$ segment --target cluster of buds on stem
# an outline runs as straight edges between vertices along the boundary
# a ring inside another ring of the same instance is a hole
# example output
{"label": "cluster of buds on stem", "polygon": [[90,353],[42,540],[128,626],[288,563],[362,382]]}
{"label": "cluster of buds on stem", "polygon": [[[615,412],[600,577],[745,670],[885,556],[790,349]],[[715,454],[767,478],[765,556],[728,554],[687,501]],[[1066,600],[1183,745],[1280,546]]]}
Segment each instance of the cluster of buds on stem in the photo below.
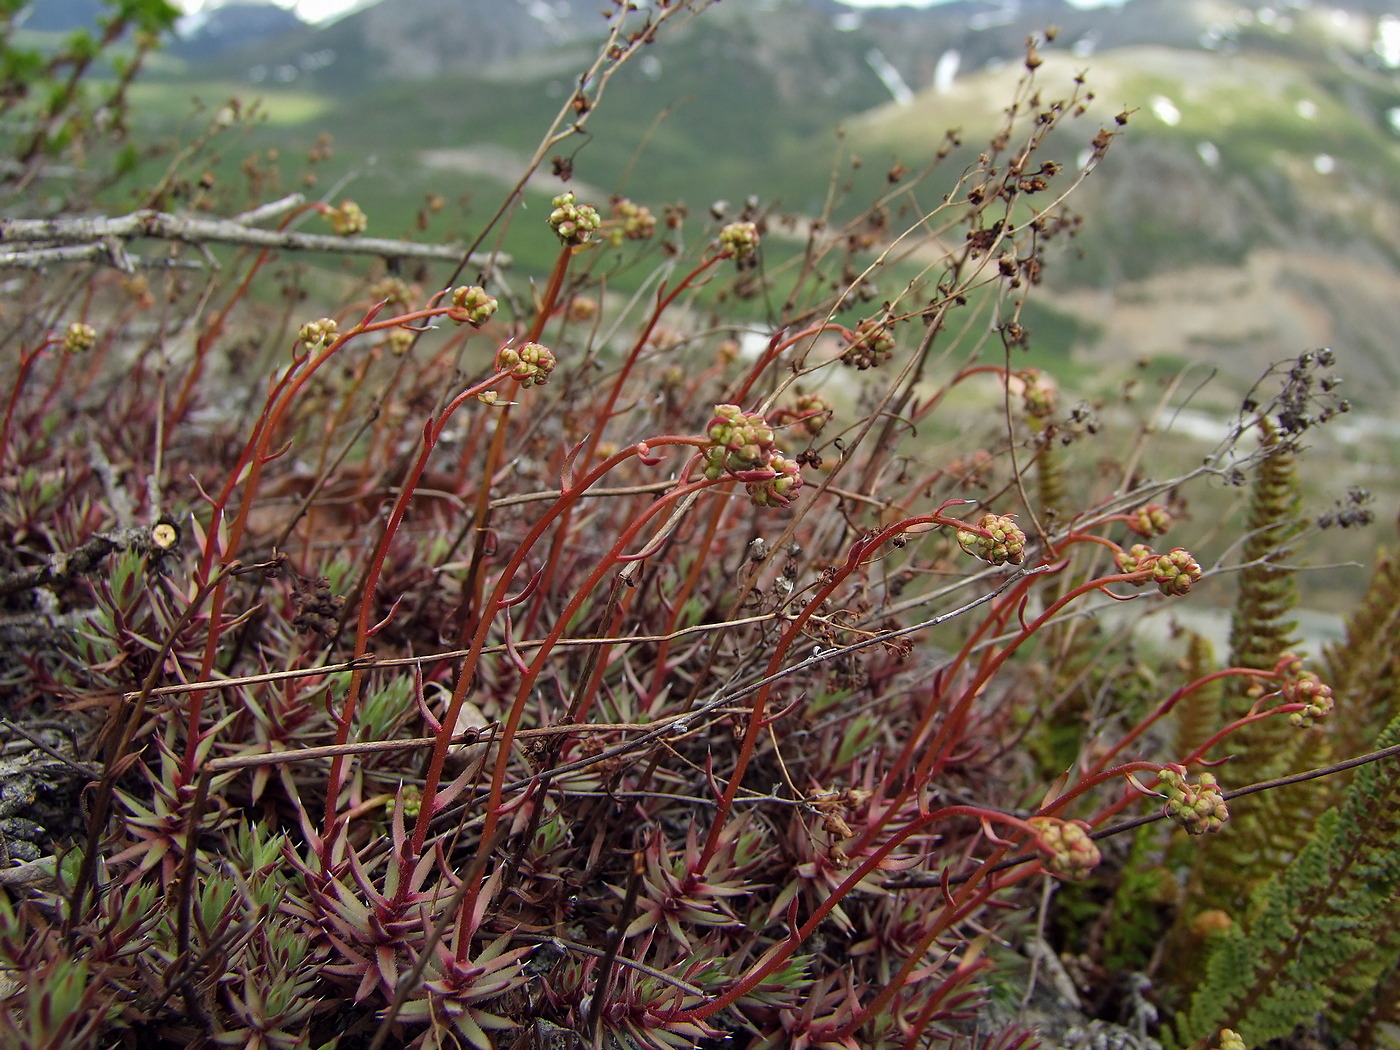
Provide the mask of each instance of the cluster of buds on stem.
{"label": "cluster of buds on stem", "polygon": [[623,240],[646,240],[654,235],[656,220],[650,209],[624,198],[614,202],[613,211],[618,223],[609,231],[609,239],[615,246]]}
{"label": "cluster of buds on stem", "polygon": [[775,436],[773,429],[760,413],[745,413],[739,405],[721,404],[715,407],[715,413],[707,427],[707,435],[714,444],[705,454],[705,476],[713,481],[726,473],[737,473],[763,469],[774,450]]}
{"label": "cluster of buds on stem", "polygon": [[1190,553],[1183,548],[1177,548],[1166,554],[1158,554],[1144,544],[1135,544],[1126,551],[1115,553],[1115,562],[1122,573],[1145,574],[1137,583],[1146,583],[1149,577],[1164,595],[1183,595],[1189,592],[1193,584],[1201,578],[1202,571],[1198,563]]}
{"label": "cluster of buds on stem", "polygon": [[715,413],[707,427],[707,435],[713,445],[705,450],[703,473],[707,479],[716,480],[728,473],[744,481],[750,500],[757,506],[780,506],[791,502],[803,483],[799,466],[776,449],[774,429],[760,413],[745,413],[738,405],[722,404],[715,407]]}
{"label": "cluster of buds on stem", "polygon": [[1172,526],[1172,516],[1164,506],[1156,503],[1150,503],[1136,509],[1127,516],[1127,525],[1136,534],[1149,538],[1165,534]]}
{"label": "cluster of buds on stem", "polygon": [[330,223],[333,232],[339,236],[351,236],[363,233],[367,226],[367,216],[358,204],[350,200],[343,200],[338,208],[327,208],[323,213]]}
{"label": "cluster of buds on stem", "polygon": [[589,205],[575,204],[575,194],[570,190],[553,198],[553,207],[548,220],[549,224],[563,243],[567,245],[580,245],[588,241],[601,224],[601,219],[596,209]]}
{"label": "cluster of buds on stem", "polygon": [[770,458],[765,466],[766,470],[773,472],[774,477],[747,482],[745,487],[751,501],[755,506],[770,507],[786,505],[794,499],[803,482],[799,466],[796,462],[776,452]]}
{"label": "cluster of buds on stem", "polygon": [[552,352],[538,343],[528,342],[518,347],[504,346],[498,352],[495,359],[495,370],[499,373],[507,374],[522,386],[542,385],[547,381],[556,364],[556,359]]}
{"label": "cluster of buds on stem", "polygon": [[1231,1029],[1226,1028],[1221,1030],[1219,1034],[1218,1044],[1215,1050],[1247,1050],[1243,1037],[1238,1033]]}
{"label": "cluster of buds on stem", "polygon": [[759,244],[759,236],[756,224],[752,222],[734,222],[721,228],[718,239],[721,257],[731,257],[741,262],[746,260],[754,254]]}
{"label": "cluster of buds on stem", "polygon": [[862,319],[856,327],[847,347],[840,359],[843,364],[861,371],[873,368],[890,359],[895,349],[895,341],[889,325],[879,316]]}
{"label": "cluster of buds on stem", "polygon": [[1038,834],[1040,847],[1046,855],[1044,868],[1053,875],[1071,881],[1083,881],[1101,861],[1100,851],[1089,835],[1087,825],[1079,821],[1066,821],[1052,817],[1035,817],[1028,821]]}
{"label": "cluster of buds on stem", "polygon": [[311,350],[320,347],[329,346],[338,336],[338,325],[335,320],[328,318],[323,318],[316,321],[307,323],[301,326],[298,335],[299,341]]}
{"label": "cluster of buds on stem", "polygon": [[964,552],[995,565],[1008,563],[1020,565],[1024,560],[1026,540],[1024,532],[1015,525],[1012,516],[986,514],[976,524],[976,529],[959,529],[956,534],[957,541]]}
{"label": "cluster of buds on stem", "polygon": [[479,328],[497,311],[498,301],[479,286],[459,286],[454,290],[451,299],[452,305],[447,314],[450,320],[459,325],[465,323]]}
{"label": "cluster of buds on stem", "polygon": [[780,425],[789,423],[807,437],[814,438],[819,435],[834,415],[834,408],[826,398],[818,394],[803,394],[798,395],[792,407],[782,409],[775,415],[775,419]]}
{"label": "cluster of buds on stem", "polygon": [[1159,774],[1159,783],[1167,800],[1164,806],[1164,814],[1194,835],[1218,831],[1229,817],[1228,809],[1215,776],[1208,772],[1202,773],[1195,785],[1186,779],[1184,766],[1173,764],[1164,767]]}
{"label": "cluster of buds on stem", "polygon": [[1302,660],[1293,652],[1285,652],[1274,669],[1279,679],[1279,693],[1283,702],[1305,704],[1303,710],[1289,714],[1290,725],[1301,728],[1311,728],[1316,720],[1327,716],[1334,708],[1334,698],[1331,688],[1321,680],[1315,672],[1304,669]]}
{"label": "cluster of buds on stem", "polygon": [[1157,558],[1152,578],[1164,595],[1181,595],[1189,592],[1194,582],[1201,578],[1202,570],[1192,555],[1183,548],[1177,548]]}
{"label": "cluster of buds on stem", "polygon": [[96,330],[92,326],[82,322],[71,322],[65,332],[63,342],[63,350],[67,353],[78,353],[88,351],[95,345],[97,337]]}
{"label": "cluster of buds on stem", "polygon": [[1031,368],[1021,372],[1020,377],[1023,383],[1022,392],[1023,408],[1027,415],[1038,420],[1046,419],[1054,413],[1058,402],[1058,390],[1053,380],[1039,369]]}

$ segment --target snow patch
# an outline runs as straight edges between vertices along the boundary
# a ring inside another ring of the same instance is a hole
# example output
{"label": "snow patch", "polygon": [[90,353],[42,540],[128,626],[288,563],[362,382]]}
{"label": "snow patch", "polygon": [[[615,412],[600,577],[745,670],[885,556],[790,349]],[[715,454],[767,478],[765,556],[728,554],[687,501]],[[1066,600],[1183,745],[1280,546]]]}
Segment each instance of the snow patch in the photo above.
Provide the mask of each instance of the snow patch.
{"label": "snow patch", "polygon": [[1393,69],[1400,68],[1400,17],[1385,15],[1378,20],[1374,51],[1386,67]]}
{"label": "snow patch", "polygon": [[961,56],[959,51],[955,49],[948,49],[940,57],[935,67],[933,78],[933,88],[936,93],[943,94],[948,92],[953,86],[961,61]]}
{"label": "snow patch", "polygon": [[1159,95],[1153,97],[1149,103],[1149,107],[1157,118],[1169,126],[1175,126],[1179,124],[1181,119],[1181,113],[1177,106],[1169,99],[1164,96]]}
{"label": "snow patch", "polygon": [[878,49],[872,49],[867,53],[866,61],[889,92],[896,103],[903,105],[912,100],[914,94],[899,72]]}

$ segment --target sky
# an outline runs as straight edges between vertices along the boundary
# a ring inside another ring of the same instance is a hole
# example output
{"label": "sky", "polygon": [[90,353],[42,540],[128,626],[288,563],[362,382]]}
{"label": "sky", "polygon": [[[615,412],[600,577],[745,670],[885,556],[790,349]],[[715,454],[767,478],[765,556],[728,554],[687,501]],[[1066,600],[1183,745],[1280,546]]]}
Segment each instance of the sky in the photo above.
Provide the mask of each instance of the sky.
{"label": "sky", "polygon": [[[331,18],[351,8],[364,4],[367,0],[273,0],[282,6],[294,9],[305,22],[317,22]],[[849,5],[859,7],[900,5],[921,7],[930,5],[939,0],[843,0]],[[174,0],[187,12],[193,12],[212,5],[206,0]]]}

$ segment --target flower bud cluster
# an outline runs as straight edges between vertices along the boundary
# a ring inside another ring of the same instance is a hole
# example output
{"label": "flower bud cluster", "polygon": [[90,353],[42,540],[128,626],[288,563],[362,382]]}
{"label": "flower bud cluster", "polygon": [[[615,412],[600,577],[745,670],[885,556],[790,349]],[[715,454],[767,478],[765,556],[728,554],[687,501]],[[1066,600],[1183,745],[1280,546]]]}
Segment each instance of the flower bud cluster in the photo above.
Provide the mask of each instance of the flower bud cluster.
{"label": "flower bud cluster", "polygon": [[817,438],[834,415],[834,409],[830,401],[821,395],[804,393],[797,396],[792,407],[781,411],[777,416],[780,423],[790,422],[797,431],[810,438]]}
{"label": "flower bud cluster", "polygon": [[1128,516],[1127,526],[1136,534],[1149,538],[1165,534],[1173,524],[1171,514],[1163,505],[1151,503],[1138,508]]}
{"label": "flower bud cluster", "polygon": [[735,473],[763,469],[774,451],[775,435],[773,429],[760,413],[745,413],[738,405],[720,404],[715,407],[715,413],[707,427],[707,435],[714,444],[705,454],[705,476],[713,481],[726,473]]}
{"label": "flower bud cluster", "polygon": [[707,428],[707,435],[714,444],[705,451],[703,473],[707,479],[716,480],[728,473],[745,481],[750,501],[760,507],[779,506],[791,502],[802,485],[802,477],[798,465],[780,453],[776,446],[774,429],[760,413],[746,413],[737,405],[719,404]]}
{"label": "flower bud cluster", "polygon": [[1165,596],[1182,595],[1189,592],[1193,584],[1201,578],[1202,570],[1192,555],[1183,548],[1177,548],[1166,554],[1159,555],[1145,544],[1133,544],[1127,552],[1121,551],[1114,555],[1119,570],[1125,573],[1151,572],[1151,578]]}
{"label": "flower bud cluster", "polygon": [[1087,826],[1077,821],[1065,821],[1052,817],[1035,817],[1028,822],[1040,836],[1042,850],[1048,855],[1043,865],[1049,873],[1070,881],[1083,881],[1101,861],[1100,851],[1088,834]]}
{"label": "flower bud cluster", "polygon": [[368,296],[373,300],[386,302],[389,307],[405,312],[410,308],[415,291],[403,279],[396,277],[386,277],[372,284],[368,290]]}
{"label": "flower bud cluster", "polygon": [[612,238],[614,245],[622,240],[646,240],[654,235],[656,220],[650,209],[624,198],[615,202],[613,207],[614,213],[620,224],[614,229]]}
{"label": "flower bud cluster", "polygon": [[764,468],[775,473],[775,477],[746,483],[746,490],[754,506],[765,507],[783,506],[792,501],[803,484],[803,479],[798,464],[779,453],[773,453]]}
{"label": "flower bud cluster", "polygon": [[1229,817],[1229,812],[1215,777],[1210,772],[1202,773],[1195,785],[1187,781],[1184,768],[1178,765],[1168,765],[1159,772],[1159,782],[1167,799],[1164,808],[1165,815],[1194,835],[1218,831]]}
{"label": "flower bud cluster", "polygon": [[1317,719],[1326,717],[1334,709],[1334,698],[1331,688],[1314,672],[1304,669],[1302,660],[1295,654],[1288,652],[1282,655],[1275,669],[1280,678],[1280,695],[1285,703],[1300,703],[1306,705],[1303,710],[1289,714],[1290,725],[1301,728],[1311,728]]}
{"label": "flower bud cluster", "polygon": [[1045,419],[1054,413],[1058,402],[1058,390],[1053,380],[1039,369],[1027,369],[1020,374],[1024,385],[1022,391],[1023,408],[1027,415],[1036,419]]}
{"label": "flower bud cluster", "polygon": [[316,321],[307,323],[300,327],[298,337],[300,342],[310,349],[315,349],[319,347],[329,346],[338,337],[338,325],[335,320],[328,318],[323,318]]}
{"label": "flower bud cluster", "polygon": [[737,261],[744,261],[754,254],[759,244],[759,234],[754,222],[735,222],[727,225],[721,229],[718,238],[722,257],[734,257]]}
{"label": "flower bud cluster", "polygon": [[422,806],[422,790],[411,784],[405,784],[400,786],[395,802],[403,817],[406,822],[418,819]]}
{"label": "flower bud cluster", "polygon": [[876,367],[892,357],[896,342],[888,324],[878,317],[870,317],[859,322],[847,348],[841,356],[841,362],[860,371]]}
{"label": "flower bud cluster", "polygon": [[67,327],[63,341],[63,350],[68,353],[80,353],[91,349],[96,344],[97,334],[95,328],[83,322],[72,322]]}
{"label": "flower bud cluster", "polygon": [[1246,1045],[1241,1035],[1233,1030],[1227,1028],[1220,1031],[1217,1050],[1247,1050]]}
{"label": "flower bud cluster", "polygon": [[364,232],[367,227],[367,216],[357,203],[349,200],[343,200],[338,208],[329,209],[325,214],[331,225],[332,231],[339,236],[353,236]]}
{"label": "flower bud cluster", "polygon": [[562,242],[568,245],[580,245],[588,241],[601,224],[601,220],[596,209],[589,205],[575,204],[575,194],[570,190],[553,198],[551,211],[548,222]]}
{"label": "flower bud cluster", "polygon": [[1024,561],[1026,540],[1024,532],[1015,525],[1012,516],[986,514],[977,523],[978,532],[968,529],[959,529],[955,537],[961,548],[967,553],[995,565],[1007,563],[1020,564]]}
{"label": "flower bud cluster", "polygon": [[495,361],[496,372],[507,374],[522,386],[542,385],[547,381],[556,364],[556,359],[552,352],[538,343],[528,342],[518,347],[505,346],[498,351]]}
{"label": "flower bud cluster", "polygon": [[454,290],[451,298],[452,306],[447,315],[457,325],[466,323],[479,328],[497,311],[498,301],[480,286],[459,286]]}
{"label": "flower bud cluster", "polygon": [[1202,570],[1192,555],[1183,548],[1176,548],[1167,554],[1158,556],[1152,577],[1164,595],[1181,595],[1189,592],[1194,582],[1201,578]]}

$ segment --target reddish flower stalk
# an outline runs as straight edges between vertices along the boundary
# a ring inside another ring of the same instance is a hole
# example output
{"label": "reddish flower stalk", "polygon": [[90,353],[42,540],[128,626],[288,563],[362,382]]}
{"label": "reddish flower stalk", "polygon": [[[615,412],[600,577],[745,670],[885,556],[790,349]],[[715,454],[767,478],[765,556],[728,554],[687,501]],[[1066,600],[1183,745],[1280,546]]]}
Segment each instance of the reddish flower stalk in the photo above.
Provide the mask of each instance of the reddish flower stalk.
{"label": "reddish flower stalk", "polygon": [[55,336],[50,336],[29,352],[21,350],[19,371],[14,381],[0,433],[0,465],[4,462],[8,453],[11,427],[16,407],[34,364],[46,349],[63,344],[63,340]]}
{"label": "reddish flower stalk", "polygon": [[[441,434],[456,410],[468,401],[506,381],[508,376],[498,373],[457,395],[436,418],[425,424],[420,452],[404,483],[374,551],[363,584],[352,658],[357,663],[367,652],[370,629],[369,619],[378,582],[391,544]],[[352,672],[346,697],[339,716],[335,744],[347,744],[355,715],[363,682],[364,669],[357,665]],[[323,824],[323,839],[327,844],[332,838],[346,756],[337,755],[333,758],[327,782],[326,808]]]}
{"label": "reddish flower stalk", "polygon": [[[655,305],[645,326],[634,341],[631,349],[595,416],[594,422],[576,462],[576,469],[587,471],[609,422],[614,418],[617,403],[644,347],[665,313],[680,295],[709,269],[728,256],[717,254],[706,257],[668,292],[664,284],[657,289]],[[537,590],[538,597],[532,604],[523,626],[525,633],[530,635],[542,609],[545,598],[551,591],[559,560],[569,538],[573,511],[567,511],[561,520],[550,547]]]}
{"label": "reddish flower stalk", "polygon": [[[619,464],[633,457],[649,454],[651,448],[672,445],[702,446],[701,438],[663,437],[629,446],[603,461],[572,484],[566,484],[565,490],[532,526],[500,573],[494,590],[485,603],[444,715],[425,781],[423,792],[425,800],[433,799],[439,785],[448,744],[495,617],[505,605],[507,592],[525,559],[551,524],[602,477]],[[426,800],[414,831],[413,848],[416,853],[422,849],[434,811],[434,806]]]}
{"label": "reddish flower stalk", "polygon": [[[965,522],[942,515],[941,509],[931,514],[908,519],[891,525],[869,537],[854,543],[842,568],[832,573],[798,614],[786,626],[763,672],[764,679],[774,675],[780,668],[790,649],[800,635],[804,626],[818,610],[823,602],[886,541],[919,525],[941,525],[963,527]],[[722,794],[703,848],[692,874],[703,872],[721,843],[723,829],[753,753],[759,734],[766,725],[764,714],[773,686],[771,682],[756,691],[739,753],[725,789]],[[951,501],[943,507],[962,501]]]}
{"label": "reddish flower stalk", "polygon": [[[910,838],[939,822],[957,816],[965,816],[992,823],[1002,823],[1024,831],[1034,838],[1037,833],[1025,821],[1010,815],[969,805],[953,805],[912,819],[863,857],[846,878],[820,902],[803,924],[792,931],[786,939],[769,948],[753,967],[720,996],[701,1007],[675,1015],[675,1019],[701,1021],[734,1003],[779,969],[856,886],[879,868],[891,853]],[[1013,844],[1007,843],[996,848],[948,901],[921,949],[912,955],[910,971],[938,935],[1005,885],[1023,878],[1030,868],[1003,882],[996,882],[987,887],[981,885],[983,877],[1011,851]]]}

